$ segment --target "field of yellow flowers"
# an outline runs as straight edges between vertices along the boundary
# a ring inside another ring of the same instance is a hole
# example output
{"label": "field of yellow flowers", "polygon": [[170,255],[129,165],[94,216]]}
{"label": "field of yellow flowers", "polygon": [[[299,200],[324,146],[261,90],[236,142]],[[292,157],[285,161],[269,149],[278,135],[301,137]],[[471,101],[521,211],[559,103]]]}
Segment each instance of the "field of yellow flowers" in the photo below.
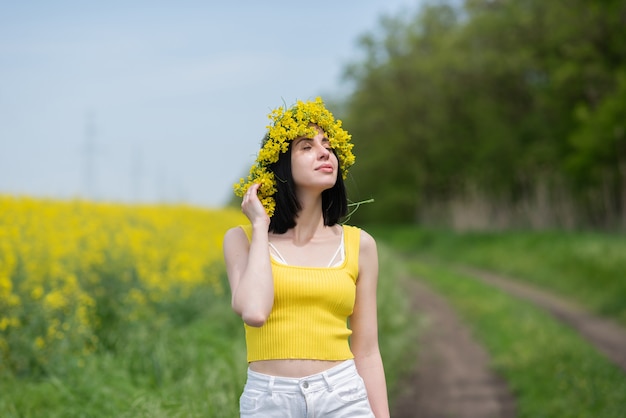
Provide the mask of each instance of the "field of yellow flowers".
{"label": "field of yellow flowers", "polygon": [[[40,199],[0,195],[0,416],[4,418],[139,417],[194,417],[229,418],[238,416],[238,399],[245,382],[247,365],[242,320],[232,311],[222,254],[223,233],[229,228],[247,221],[239,209],[210,209],[176,205],[133,205]],[[381,345],[386,357],[391,390],[398,373],[403,369],[412,334],[406,330],[411,321],[408,302],[393,278],[400,275],[384,266],[396,266],[382,257],[381,262],[386,280],[381,281],[379,331],[385,335]]]}
{"label": "field of yellow flowers", "polygon": [[244,221],[241,212],[228,209],[210,210],[181,206],[135,206],[74,201],[43,200],[20,197],[0,196],[0,374],[25,375],[45,374],[63,362],[71,361],[80,366],[91,353],[99,349],[115,349],[126,334],[133,331],[133,324],[147,319],[157,324],[168,311],[162,307],[181,302],[199,288],[210,287],[216,295],[224,292],[221,242],[225,230]]}

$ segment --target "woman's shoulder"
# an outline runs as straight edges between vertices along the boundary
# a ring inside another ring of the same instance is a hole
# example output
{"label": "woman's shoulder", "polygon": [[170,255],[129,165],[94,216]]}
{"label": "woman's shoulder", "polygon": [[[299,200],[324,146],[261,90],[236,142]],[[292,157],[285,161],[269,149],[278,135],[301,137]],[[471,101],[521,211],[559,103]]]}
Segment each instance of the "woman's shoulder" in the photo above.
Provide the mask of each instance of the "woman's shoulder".
{"label": "woman's shoulder", "polygon": [[224,236],[224,241],[239,240],[245,237],[249,240],[251,235],[252,230],[251,225],[240,225],[229,228],[225,233]]}
{"label": "woman's shoulder", "polygon": [[346,229],[353,231],[354,234],[358,234],[361,247],[376,247],[376,242],[372,235],[362,228],[356,226],[344,224],[343,226],[345,230]]}

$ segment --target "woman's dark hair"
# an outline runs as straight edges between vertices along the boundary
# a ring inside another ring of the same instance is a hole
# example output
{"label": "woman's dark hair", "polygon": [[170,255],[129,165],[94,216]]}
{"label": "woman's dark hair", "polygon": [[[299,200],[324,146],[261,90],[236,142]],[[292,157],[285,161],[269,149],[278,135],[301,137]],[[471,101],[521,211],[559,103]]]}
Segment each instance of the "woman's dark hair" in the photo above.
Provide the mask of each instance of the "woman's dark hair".
{"label": "woman's dark hair", "polygon": [[[269,166],[269,170],[273,172],[276,180],[277,193],[274,196],[276,204],[274,214],[270,219],[269,231],[279,234],[285,233],[288,229],[293,228],[296,224],[296,217],[301,208],[295,192],[295,185],[292,174],[291,159],[291,145],[286,153],[281,153],[277,162]],[[340,219],[346,216],[348,206],[345,185],[343,180],[341,167],[339,165],[337,176],[337,181],[333,187],[322,192],[322,208],[324,225],[328,226],[332,226],[338,223]]]}

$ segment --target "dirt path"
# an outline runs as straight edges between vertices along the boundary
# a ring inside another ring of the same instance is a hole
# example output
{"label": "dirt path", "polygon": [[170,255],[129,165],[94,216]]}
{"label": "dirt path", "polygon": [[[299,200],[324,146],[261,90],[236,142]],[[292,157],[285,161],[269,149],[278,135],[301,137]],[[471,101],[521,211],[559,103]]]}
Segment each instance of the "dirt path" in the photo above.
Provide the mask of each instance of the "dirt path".
{"label": "dirt path", "polygon": [[[508,390],[506,383],[489,369],[489,358],[487,353],[472,337],[468,329],[459,320],[455,312],[441,296],[431,290],[420,280],[405,279],[406,290],[411,294],[413,306],[427,321],[425,329],[419,334],[417,343],[420,348],[417,368],[404,384],[404,391],[400,393],[393,406],[392,418],[493,418],[515,418],[515,400]],[[626,329],[611,321],[594,316],[572,302],[519,280],[468,267],[460,269],[476,279],[498,288],[512,295],[534,303],[577,331],[611,361],[626,372]]]}
{"label": "dirt path", "polygon": [[473,339],[468,330],[459,320],[456,314],[445,300],[422,283],[408,278],[406,285],[412,296],[413,306],[429,321],[424,331],[420,333],[418,342],[420,349],[417,369],[404,385],[404,390],[394,402],[392,413],[393,418],[515,418],[514,400],[509,392],[504,381],[493,373],[489,368],[489,358],[485,350]]}
{"label": "dirt path", "polygon": [[616,365],[626,372],[626,330],[615,322],[592,315],[579,306],[573,303],[544,290],[533,286],[527,283],[496,274],[471,268],[463,268],[464,271],[488,284],[499,288],[517,297],[533,302],[576,330],[600,352]]}

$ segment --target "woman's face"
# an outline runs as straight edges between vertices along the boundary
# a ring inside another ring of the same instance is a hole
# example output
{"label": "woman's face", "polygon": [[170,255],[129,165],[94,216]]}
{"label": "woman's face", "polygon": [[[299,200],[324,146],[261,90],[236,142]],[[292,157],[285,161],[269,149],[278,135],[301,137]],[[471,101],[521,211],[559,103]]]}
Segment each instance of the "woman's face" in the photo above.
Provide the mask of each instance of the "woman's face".
{"label": "woman's face", "polygon": [[323,130],[317,127],[317,134],[312,138],[301,138],[295,139],[292,145],[291,156],[292,177],[298,189],[309,189],[321,192],[334,186],[337,180],[338,168],[338,159],[332,150],[328,139]]}

